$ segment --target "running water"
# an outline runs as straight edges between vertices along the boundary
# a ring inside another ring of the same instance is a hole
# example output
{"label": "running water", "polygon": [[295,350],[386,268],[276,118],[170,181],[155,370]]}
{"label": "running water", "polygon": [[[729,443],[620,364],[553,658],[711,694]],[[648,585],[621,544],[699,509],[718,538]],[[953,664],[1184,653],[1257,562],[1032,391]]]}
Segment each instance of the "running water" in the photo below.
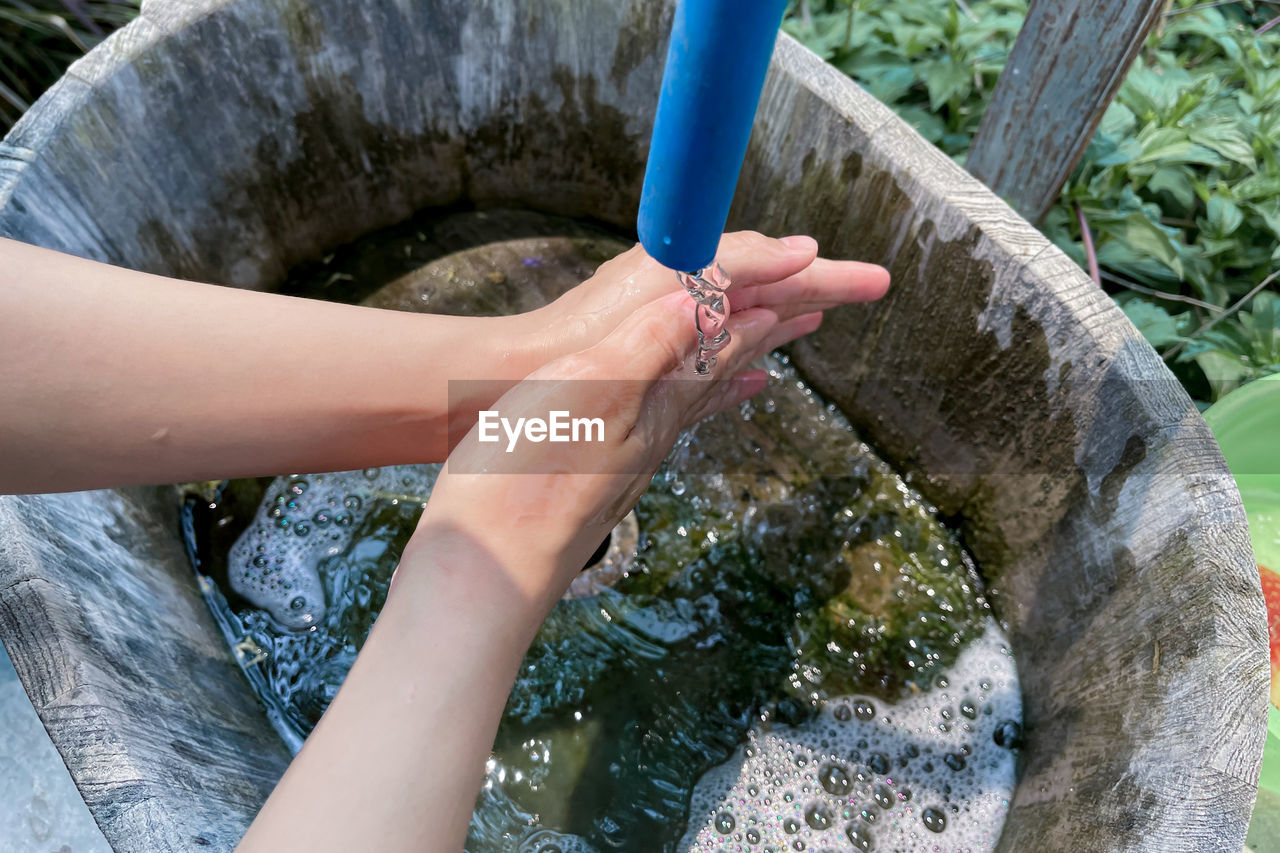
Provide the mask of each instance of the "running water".
{"label": "running water", "polygon": [[697,304],[696,315],[696,326],[698,334],[698,351],[695,363],[695,371],[700,375],[707,375],[715,364],[717,355],[730,343],[730,334],[724,326],[730,310],[726,291],[731,284],[730,278],[719,264],[714,263],[696,272],[677,272],[678,279]]}

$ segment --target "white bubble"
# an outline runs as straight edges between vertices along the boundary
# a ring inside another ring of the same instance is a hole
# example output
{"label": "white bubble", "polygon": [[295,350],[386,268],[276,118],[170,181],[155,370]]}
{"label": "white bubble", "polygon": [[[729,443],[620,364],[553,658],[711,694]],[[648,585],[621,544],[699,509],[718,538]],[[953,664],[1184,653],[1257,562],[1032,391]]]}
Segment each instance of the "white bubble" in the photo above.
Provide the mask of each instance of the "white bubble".
{"label": "white bubble", "polygon": [[[426,499],[440,470],[440,465],[404,466],[293,477],[277,477],[267,489],[252,521],[228,552],[228,580],[233,590],[289,629],[302,630],[317,624],[324,618],[327,602],[319,569],[323,559],[346,550],[353,535],[377,500]],[[328,535],[310,535],[320,528]]]}
{"label": "white bubble", "polygon": [[[924,849],[982,853],[995,849],[1014,789],[1016,752],[998,747],[992,737],[1001,721],[1021,721],[1021,699],[1015,666],[1004,635],[992,619],[981,637],[964,650],[932,691],[910,695],[893,705],[876,700],[878,715],[850,715],[848,709],[868,697],[833,697],[812,721],[798,727],[757,728],[726,763],[711,770],[696,785],[691,802],[690,827],[678,850],[706,853],[722,849],[723,836],[714,824],[718,816],[731,809],[739,824],[755,828],[762,844],[789,850],[798,840],[808,849],[873,849],[882,853],[915,853]],[[979,708],[968,730],[944,722],[962,702]]]}

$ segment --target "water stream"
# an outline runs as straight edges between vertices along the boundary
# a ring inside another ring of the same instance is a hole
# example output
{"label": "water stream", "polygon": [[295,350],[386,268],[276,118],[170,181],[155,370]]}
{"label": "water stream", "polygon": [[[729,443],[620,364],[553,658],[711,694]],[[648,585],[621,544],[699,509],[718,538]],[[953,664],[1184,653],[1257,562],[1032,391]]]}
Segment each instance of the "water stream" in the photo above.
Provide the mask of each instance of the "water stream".
{"label": "water stream", "polygon": [[716,362],[716,356],[730,343],[730,334],[724,326],[730,311],[727,290],[731,285],[731,280],[719,264],[714,262],[709,266],[699,271],[677,273],[677,279],[696,303],[695,324],[698,336],[698,348],[695,360],[695,371],[700,375],[707,375]]}

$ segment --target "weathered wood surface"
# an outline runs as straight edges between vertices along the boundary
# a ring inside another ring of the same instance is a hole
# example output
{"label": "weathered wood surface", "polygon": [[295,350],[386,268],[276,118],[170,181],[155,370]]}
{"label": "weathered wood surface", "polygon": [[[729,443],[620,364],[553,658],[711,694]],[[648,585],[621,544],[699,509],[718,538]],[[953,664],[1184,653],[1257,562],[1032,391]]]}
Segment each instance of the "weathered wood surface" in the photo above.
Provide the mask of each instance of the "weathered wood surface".
{"label": "weathered wood surface", "polygon": [[231,850],[290,759],[287,749],[266,723],[261,707],[232,658],[204,601],[178,536],[177,501],[172,489],[0,498],[0,634],[26,689],[100,827],[117,850]]}
{"label": "weathered wood surface", "polygon": [[966,161],[968,170],[1033,222],[1044,217],[1083,154],[1146,37],[1169,2],[1161,0],[1032,0],[1022,29],[983,116]]}
{"label": "weathered wood surface", "polygon": [[[960,525],[991,583],[997,614],[1008,622],[1026,695],[1023,769],[1000,851],[1239,851],[1253,802],[1263,737],[1268,675],[1264,610],[1240,502],[1217,447],[1191,402],[1124,316],[1072,263],[998,199],[841,75],[785,37],[777,50],[730,224],[778,234],[812,232],[829,254],[881,261],[893,270],[895,287],[881,304],[843,308],[794,353],[798,367]],[[632,227],[672,6],[643,0],[195,0],[148,3],[141,18],[88,57],[0,144],[0,234],[150,270],[248,286],[271,287],[290,266],[425,207],[466,202],[515,204]],[[107,837],[121,850],[191,850],[197,836],[225,850],[244,828],[284,760],[226,659],[179,552],[172,512],[148,497],[101,494],[0,500],[0,633],[42,717]]]}

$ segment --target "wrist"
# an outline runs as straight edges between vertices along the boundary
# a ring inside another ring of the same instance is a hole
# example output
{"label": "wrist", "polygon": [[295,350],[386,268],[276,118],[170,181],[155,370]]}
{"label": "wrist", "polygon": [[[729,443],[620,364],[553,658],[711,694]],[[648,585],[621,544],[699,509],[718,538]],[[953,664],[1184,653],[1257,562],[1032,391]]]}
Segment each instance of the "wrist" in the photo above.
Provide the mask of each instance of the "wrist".
{"label": "wrist", "polygon": [[429,509],[406,547],[395,575],[389,595],[418,600],[446,601],[456,606],[474,611],[483,621],[501,621],[529,642],[562,592],[556,579],[562,575],[558,560],[535,549],[512,548],[499,531],[482,529],[466,520],[447,520],[431,516]]}

